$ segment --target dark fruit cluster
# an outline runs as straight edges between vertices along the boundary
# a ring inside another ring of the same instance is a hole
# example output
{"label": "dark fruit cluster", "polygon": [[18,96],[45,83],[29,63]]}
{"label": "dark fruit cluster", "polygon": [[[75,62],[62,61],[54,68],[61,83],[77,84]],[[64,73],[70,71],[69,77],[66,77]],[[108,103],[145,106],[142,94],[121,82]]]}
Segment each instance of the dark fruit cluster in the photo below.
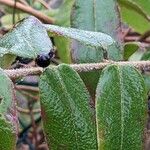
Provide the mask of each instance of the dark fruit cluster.
{"label": "dark fruit cluster", "polygon": [[50,63],[52,58],[53,58],[54,54],[53,50],[52,52],[51,50],[48,54],[44,54],[38,55],[35,61],[37,65],[41,67],[45,67],[49,66]]}

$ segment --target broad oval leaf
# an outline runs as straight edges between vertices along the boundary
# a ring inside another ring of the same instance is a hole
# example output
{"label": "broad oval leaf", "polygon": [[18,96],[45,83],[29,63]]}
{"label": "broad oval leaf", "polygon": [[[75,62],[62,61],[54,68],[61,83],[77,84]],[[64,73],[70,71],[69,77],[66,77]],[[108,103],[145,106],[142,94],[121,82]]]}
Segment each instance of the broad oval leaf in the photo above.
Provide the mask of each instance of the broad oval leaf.
{"label": "broad oval leaf", "polygon": [[23,57],[30,58],[36,58],[38,54],[47,54],[52,48],[52,44],[50,39],[45,29],[42,25],[42,24],[39,20],[32,16],[31,16],[27,18],[18,23],[18,25],[12,29],[12,31],[6,34],[1,38],[0,39],[0,57],[1,57],[6,54],[12,54]]}
{"label": "broad oval leaf", "polygon": [[72,149],[81,150],[79,149],[95,150],[97,149],[96,134],[96,130],[94,112],[91,108],[89,102],[90,104],[90,97],[87,91],[83,82],[77,73],[73,69],[66,65],[61,65],[56,68],[47,68],[43,74],[40,79],[40,96],[42,111],[43,124],[45,133],[49,147],[49,148],[54,149]]}
{"label": "broad oval leaf", "polygon": [[9,78],[4,74],[2,70],[0,70],[0,138],[1,136],[0,145],[0,149],[5,150],[14,150],[16,149],[17,133],[18,135],[17,130],[18,123],[17,121],[16,108],[15,104],[16,104],[14,96],[13,85]]}
{"label": "broad oval leaf", "polygon": [[73,28],[69,28],[61,27],[53,25],[43,25],[46,29],[47,30],[52,33],[52,35],[58,36],[62,36],[67,38],[71,38],[76,40],[82,43],[83,43],[88,46],[95,47],[100,47],[105,49],[110,45],[111,45],[116,42],[108,35],[100,32],[94,32],[82,30],[77,29]]}
{"label": "broad oval leaf", "polygon": [[143,145],[142,142],[142,137],[144,129],[144,124],[146,120],[146,95],[144,81],[141,75],[134,67],[130,66],[124,66],[112,65],[105,68],[102,72],[98,85],[96,93],[96,115],[98,131],[98,145],[100,150],[114,150],[112,149],[121,150],[131,150],[135,149],[137,150],[141,150]]}

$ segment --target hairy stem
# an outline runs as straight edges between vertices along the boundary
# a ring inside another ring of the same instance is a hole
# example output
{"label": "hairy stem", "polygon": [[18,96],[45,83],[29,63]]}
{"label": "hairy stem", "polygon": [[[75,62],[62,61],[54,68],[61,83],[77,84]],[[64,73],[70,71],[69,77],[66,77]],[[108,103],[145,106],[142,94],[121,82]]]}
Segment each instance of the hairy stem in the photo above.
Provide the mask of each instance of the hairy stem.
{"label": "hairy stem", "polygon": [[[112,64],[125,65],[131,65],[137,68],[138,69],[144,71],[142,70],[149,71],[150,69],[150,61],[133,61],[129,62],[125,61],[116,62],[110,61],[106,61],[108,62],[98,63],[82,64],[71,64],[70,67],[71,67],[78,72],[89,72],[95,70],[100,70],[104,68],[108,65]],[[4,71],[10,78],[14,79],[19,77],[23,77],[29,75],[40,75],[44,70],[44,68],[38,67],[34,67],[30,68],[15,69],[9,70],[4,70]],[[58,67],[56,66],[48,66],[51,67]]]}

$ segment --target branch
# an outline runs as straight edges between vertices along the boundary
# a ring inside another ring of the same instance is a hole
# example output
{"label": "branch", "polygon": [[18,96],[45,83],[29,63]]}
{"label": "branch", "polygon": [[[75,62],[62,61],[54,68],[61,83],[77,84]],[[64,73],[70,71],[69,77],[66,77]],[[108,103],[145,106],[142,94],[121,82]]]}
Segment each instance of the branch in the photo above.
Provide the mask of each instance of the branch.
{"label": "branch", "polygon": [[150,30],[146,32],[139,38],[139,42],[140,40],[141,42],[150,36]]}
{"label": "branch", "polygon": [[[30,14],[38,18],[45,23],[52,24],[54,23],[54,20],[51,18],[36,10],[29,6],[24,5],[19,2],[16,2],[16,8],[20,10]],[[0,0],[0,3],[8,6],[13,7],[15,6],[15,1],[9,0]]]}
{"label": "branch", "polygon": [[39,92],[39,88],[37,87],[30,86],[26,85],[15,85],[15,89],[22,91],[26,91]]}
{"label": "branch", "polygon": [[[134,61],[128,62],[130,61],[115,62],[111,61],[111,62],[98,63],[82,64],[71,64],[70,67],[71,67],[78,72],[88,72],[97,70],[101,70],[106,67],[106,66],[111,64],[115,64],[123,66],[127,65],[131,65],[137,68],[138,69],[143,71],[143,70],[147,71],[150,70],[150,61]],[[39,67],[34,67],[30,68],[26,68],[11,70],[4,70],[4,71],[10,78],[14,79],[19,77],[23,77],[29,75],[40,75],[44,70],[43,68]],[[58,67],[56,66],[51,66],[54,67]]]}
{"label": "branch", "polygon": [[43,0],[35,0],[37,1],[43,5],[46,9],[49,9],[49,5]]}

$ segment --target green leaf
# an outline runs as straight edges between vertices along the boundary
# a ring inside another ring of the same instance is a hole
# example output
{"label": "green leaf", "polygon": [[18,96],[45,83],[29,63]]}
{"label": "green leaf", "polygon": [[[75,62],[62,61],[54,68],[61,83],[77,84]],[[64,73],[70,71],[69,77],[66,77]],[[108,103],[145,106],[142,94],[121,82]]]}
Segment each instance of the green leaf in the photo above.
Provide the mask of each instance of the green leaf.
{"label": "green leaf", "polygon": [[128,25],[132,27],[138,32],[142,34],[149,30],[150,28],[150,18],[137,3],[130,0],[118,0],[119,5],[121,9],[121,14],[123,21],[127,23]]}
{"label": "green leaf", "polygon": [[131,0],[136,3],[141,7],[143,11],[146,11],[144,12],[148,14],[146,15],[150,15],[150,1],[148,0]]}
{"label": "green leaf", "polygon": [[[118,37],[119,31],[120,18],[118,17],[119,15],[116,4],[117,3],[113,0],[109,0],[108,2],[101,0],[97,0],[93,1],[89,0],[84,1],[82,0],[76,0],[74,6],[72,14],[72,27],[91,31],[102,32],[110,35],[118,42],[120,42]],[[72,54],[73,60],[77,62],[77,63],[81,62],[85,62],[85,60],[89,59],[88,63],[89,62],[93,62],[94,59],[96,63],[103,59],[103,50],[101,49],[92,49],[90,52],[90,49],[80,44],[76,43],[73,46],[73,52]],[[116,60],[120,60],[121,58],[120,51],[117,43],[113,43],[112,45],[107,47],[108,58],[111,59]]]}
{"label": "green leaf", "polygon": [[16,58],[16,56],[9,54],[7,54],[2,57],[0,57],[0,67],[4,69],[8,69],[15,60]]}
{"label": "green leaf", "polygon": [[[2,26],[6,28],[10,28],[13,27],[13,20],[12,22],[13,18],[12,20],[13,16],[12,14],[7,14],[3,16],[2,15],[1,22]],[[17,22],[28,16],[28,14],[24,13],[18,13],[20,14],[16,14],[15,17],[15,21]]]}
{"label": "green leaf", "polygon": [[0,145],[0,149],[5,150],[15,150],[16,148],[17,132],[17,123],[16,108],[15,104],[16,104],[14,96],[13,85],[10,79],[4,74],[2,70],[0,70],[0,138],[1,136]]}
{"label": "green leaf", "polygon": [[42,24],[39,20],[32,16],[31,16],[17,24],[19,25],[12,29],[12,31],[4,35],[0,40],[0,57],[1,57],[6,54],[12,54],[23,57],[30,58],[36,58],[37,56],[37,55],[45,53],[47,54],[52,48],[52,44],[49,38],[45,29],[42,25]]}
{"label": "green leaf", "polygon": [[[50,12],[49,10],[45,13],[49,16],[53,18],[54,18],[55,22],[55,25],[57,25],[65,27],[70,27],[70,19],[71,9],[74,2],[74,0],[63,0],[59,8],[56,9],[52,9]],[[57,49],[57,52],[59,57],[61,61],[61,62],[66,63],[71,63],[71,57],[70,53],[71,45],[70,47],[71,43],[71,40],[67,38],[55,36],[52,38],[54,38],[54,42]]]}
{"label": "green leaf", "polygon": [[[66,27],[70,27],[70,19],[71,9],[74,2],[74,0],[63,0],[63,1],[59,9],[59,10],[53,18],[55,19],[55,24],[61,26]],[[58,54],[62,62],[67,63],[71,63],[70,48],[71,48],[70,43],[71,43],[70,39],[65,39],[67,38],[55,36],[54,39],[55,44],[57,48]]]}
{"label": "green leaf", "polygon": [[85,45],[98,48],[99,47],[104,48],[102,49],[106,49],[109,45],[111,45],[115,42],[109,35],[102,33],[98,32],[94,32],[82,30],[77,29],[73,28],[69,28],[61,27],[53,25],[43,25],[46,29],[47,30],[52,33],[52,36],[59,36],[63,37],[70,38],[74,39],[80,42],[85,44]]}
{"label": "green leaf", "polygon": [[142,137],[145,125],[144,124],[146,121],[146,111],[147,107],[146,100],[146,95],[145,86],[143,78],[139,72],[135,68],[131,66],[126,66],[110,65],[103,70],[99,81],[96,93],[96,115],[98,131],[98,145],[100,150],[111,150],[115,149],[122,150],[141,150],[143,145],[142,141]]}
{"label": "green leaf", "polygon": [[88,90],[89,91],[92,98],[91,100],[92,101],[90,102],[95,104],[95,92],[99,78],[99,77],[101,73],[101,71],[93,71],[95,70],[88,72],[82,72],[79,74],[86,86]]}
{"label": "green leaf", "polygon": [[[119,13],[116,6],[116,2],[113,0],[106,1],[102,0],[76,0],[73,8],[72,15],[71,20],[72,18],[72,27],[73,27],[90,31],[102,32],[106,33],[110,35],[118,42],[119,42],[118,33],[119,35],[119,26],[120,22]],[[90,48],[84,45],[77,42],[73,41],[72,48],[72,58],[75,63],[94,63],[102,61],[104,58],[104,51],[100,48]],[[99,78],[100,72],[94,71],[93,72],[85,73],[80,73],[80,74],[88,89],[94,100],[96,86]],[[116,60],[116,61],[121,59],[120,48],[117,43],[115,43],[110,46],[109,45],[107,51],[108,55],[108,59]]]}
{"label": "green leaf", "polygon": [[51,149],[72,149],[81,150],[79,149],[96,150],[97,148],[96,135],[96,131],[94,111],[91,107],[89,103],[91,99],[87,91],[83,82],[77,73],[73,69],[66,65],[61,65],[56,68],[47,68],[43,74],[40,79],[40,96],[42,111],[43,116],[42,116],[45,135],[47,139],[48,144]]}
{"label": "green leaf", "polygon": [[124,60],[128,60],[130,56],[136,52],[139,48],[139,42],[127,42],[126,44],[125,42],[124,49],[124,57],[123,55]]}
{"label": "green leaf", "polygon": [[146,93],[149,93],[150,91],[150,75],[147,74],[143,74],[143,76],[145,83],[146,89]]}
{"label": "green leaf", "polygon": [[147,50],[143,55],[141,58],[141,60],[150,60],[150,48],[147,48]]}

